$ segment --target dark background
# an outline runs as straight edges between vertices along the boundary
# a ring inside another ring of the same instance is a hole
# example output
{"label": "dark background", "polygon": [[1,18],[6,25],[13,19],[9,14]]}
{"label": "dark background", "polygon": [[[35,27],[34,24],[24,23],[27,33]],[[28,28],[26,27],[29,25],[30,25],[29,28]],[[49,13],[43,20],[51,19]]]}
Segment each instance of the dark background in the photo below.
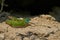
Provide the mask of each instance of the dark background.
{"label": "dark background", "polygon": [[3,12],[4,11],[8,12],[12,10],[13,10],[17,12],[22,11],[27,11],[31,12],[31,15],[38,15],[44,13],[44,14],[48,14],[49,11],[52,11],[52,8],[56,6],[60,6],[60,1],[56,0],[5,0],[5,4],[9,5],[6,7],[4,6]]}

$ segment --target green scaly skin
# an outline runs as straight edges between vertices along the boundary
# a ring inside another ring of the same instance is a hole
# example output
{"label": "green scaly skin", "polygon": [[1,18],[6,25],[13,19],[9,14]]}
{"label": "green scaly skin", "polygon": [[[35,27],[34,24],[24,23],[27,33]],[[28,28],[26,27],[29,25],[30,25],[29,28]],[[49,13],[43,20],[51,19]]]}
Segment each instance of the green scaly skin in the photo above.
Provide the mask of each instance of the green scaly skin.
{"label": "green scaly skin", "polygon": [[[25,19],[25,18],[22,20],[20,20],[14,17],[15,18],[13,18],[10,20],[6,20],[6,23],[12,26],[13,27],[25,27],[25,24],[26,26],[29,22],[29,19]],[[27,21],[26,22],[26,20],[27,20]]]}

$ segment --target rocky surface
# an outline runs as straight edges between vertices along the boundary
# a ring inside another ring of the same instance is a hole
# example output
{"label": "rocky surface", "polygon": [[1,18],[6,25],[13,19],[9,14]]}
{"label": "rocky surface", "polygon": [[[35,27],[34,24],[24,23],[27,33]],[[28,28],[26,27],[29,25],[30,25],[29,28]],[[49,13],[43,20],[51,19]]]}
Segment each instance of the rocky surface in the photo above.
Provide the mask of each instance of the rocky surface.
{"label": "rocky surface", "polygon": [[39,15],[41,16],[32,17],[30,22],[30,26],[28,26],[25,28],[14,28],[6,24],[5,22],[1,23],[0,24],[0,40],[60,40],[60,23],[55,20],[55,18],[49,15]]}

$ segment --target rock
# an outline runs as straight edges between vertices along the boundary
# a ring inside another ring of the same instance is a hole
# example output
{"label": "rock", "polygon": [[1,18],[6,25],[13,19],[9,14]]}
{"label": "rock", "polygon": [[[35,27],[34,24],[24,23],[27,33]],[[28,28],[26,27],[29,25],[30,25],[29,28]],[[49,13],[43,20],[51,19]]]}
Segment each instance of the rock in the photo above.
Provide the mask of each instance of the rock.
{"label": "rock", "polygon": [[4,34],[2,32],[0,35],[0,40],[4,40]]}
{"label": "rock", "polygon": [[60,21],[60,7],[53,7],[52,12],[49,14],[52,15],[59,23]]}
{"label": "rock", "polygon": [[3,33],[8,31],[8,25],[4,24],[6,23],[1,23],[0,26],[0,33]]}
{"label": "rock", "polygon": [[27,37],[25,37],[24,40],[31,40]]}
{"label": "rock", "polygon": [[50,20],[55,20],[55,18],[50,15],[42,15],[39,17],[44,18]]}
{"label": "rock", "polygon": [[60,40],[60,31],[56,31],[58,32],[54,32],[56,33],[51,35],[48,37],[48,40]]}
{"label": "rock", "polygon": [[[14,28],[10,26],[5,23],[0,23],[0,40],[4,40],[2,39],[6,40],[60,40],[60,23],[59,22],[55,22],[55,21],[49,19],[49,20],[45,18],[47,17],[48,18],[49,15],[50,18],[49,14],[48,17],[47,15],[43,15],[45,16],[41,18],[42,17],[36,17],[36,19],[32,18],[31,23],[31,25],[25,28]],[[39,21],[38,22],[38,20],[39,20]],[[7,31],[8,31],[8,32],[7,33]],[[59,32],[58,33],[58,31],[59,31]],[[4,33],[4,34],[3,35],[3,33]],[[5,39],[4,38],[5,36]]]}
{"label": "rock", "polygon": [[12,40],[8,38],[5,38],[7,39],[3,39],[6,40]]}
{"label": "rock", "polygon": [[34,35],[33,34],[30,38],[30,40],[40,40],[40,38],[38,36]]}
{"label": "rock", "polygon": [[10,14],[11,13],[6,12],[2,12],[0,15],[0,22],[2,22],[6,20]]}
{"label": "rock", "polygon": [[14,40],[22,40],[21,37],[22,36],[16,36]]}

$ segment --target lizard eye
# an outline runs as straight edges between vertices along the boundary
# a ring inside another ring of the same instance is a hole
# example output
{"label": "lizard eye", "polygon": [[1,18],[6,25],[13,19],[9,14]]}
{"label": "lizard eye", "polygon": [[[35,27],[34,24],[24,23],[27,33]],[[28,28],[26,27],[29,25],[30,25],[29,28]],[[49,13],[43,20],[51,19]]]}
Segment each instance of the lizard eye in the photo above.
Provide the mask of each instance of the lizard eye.
{"label": "lizard eye", "polygon": [[30,19],[28,18],[26,18],[25,21],[27,23],[29,23]]}

